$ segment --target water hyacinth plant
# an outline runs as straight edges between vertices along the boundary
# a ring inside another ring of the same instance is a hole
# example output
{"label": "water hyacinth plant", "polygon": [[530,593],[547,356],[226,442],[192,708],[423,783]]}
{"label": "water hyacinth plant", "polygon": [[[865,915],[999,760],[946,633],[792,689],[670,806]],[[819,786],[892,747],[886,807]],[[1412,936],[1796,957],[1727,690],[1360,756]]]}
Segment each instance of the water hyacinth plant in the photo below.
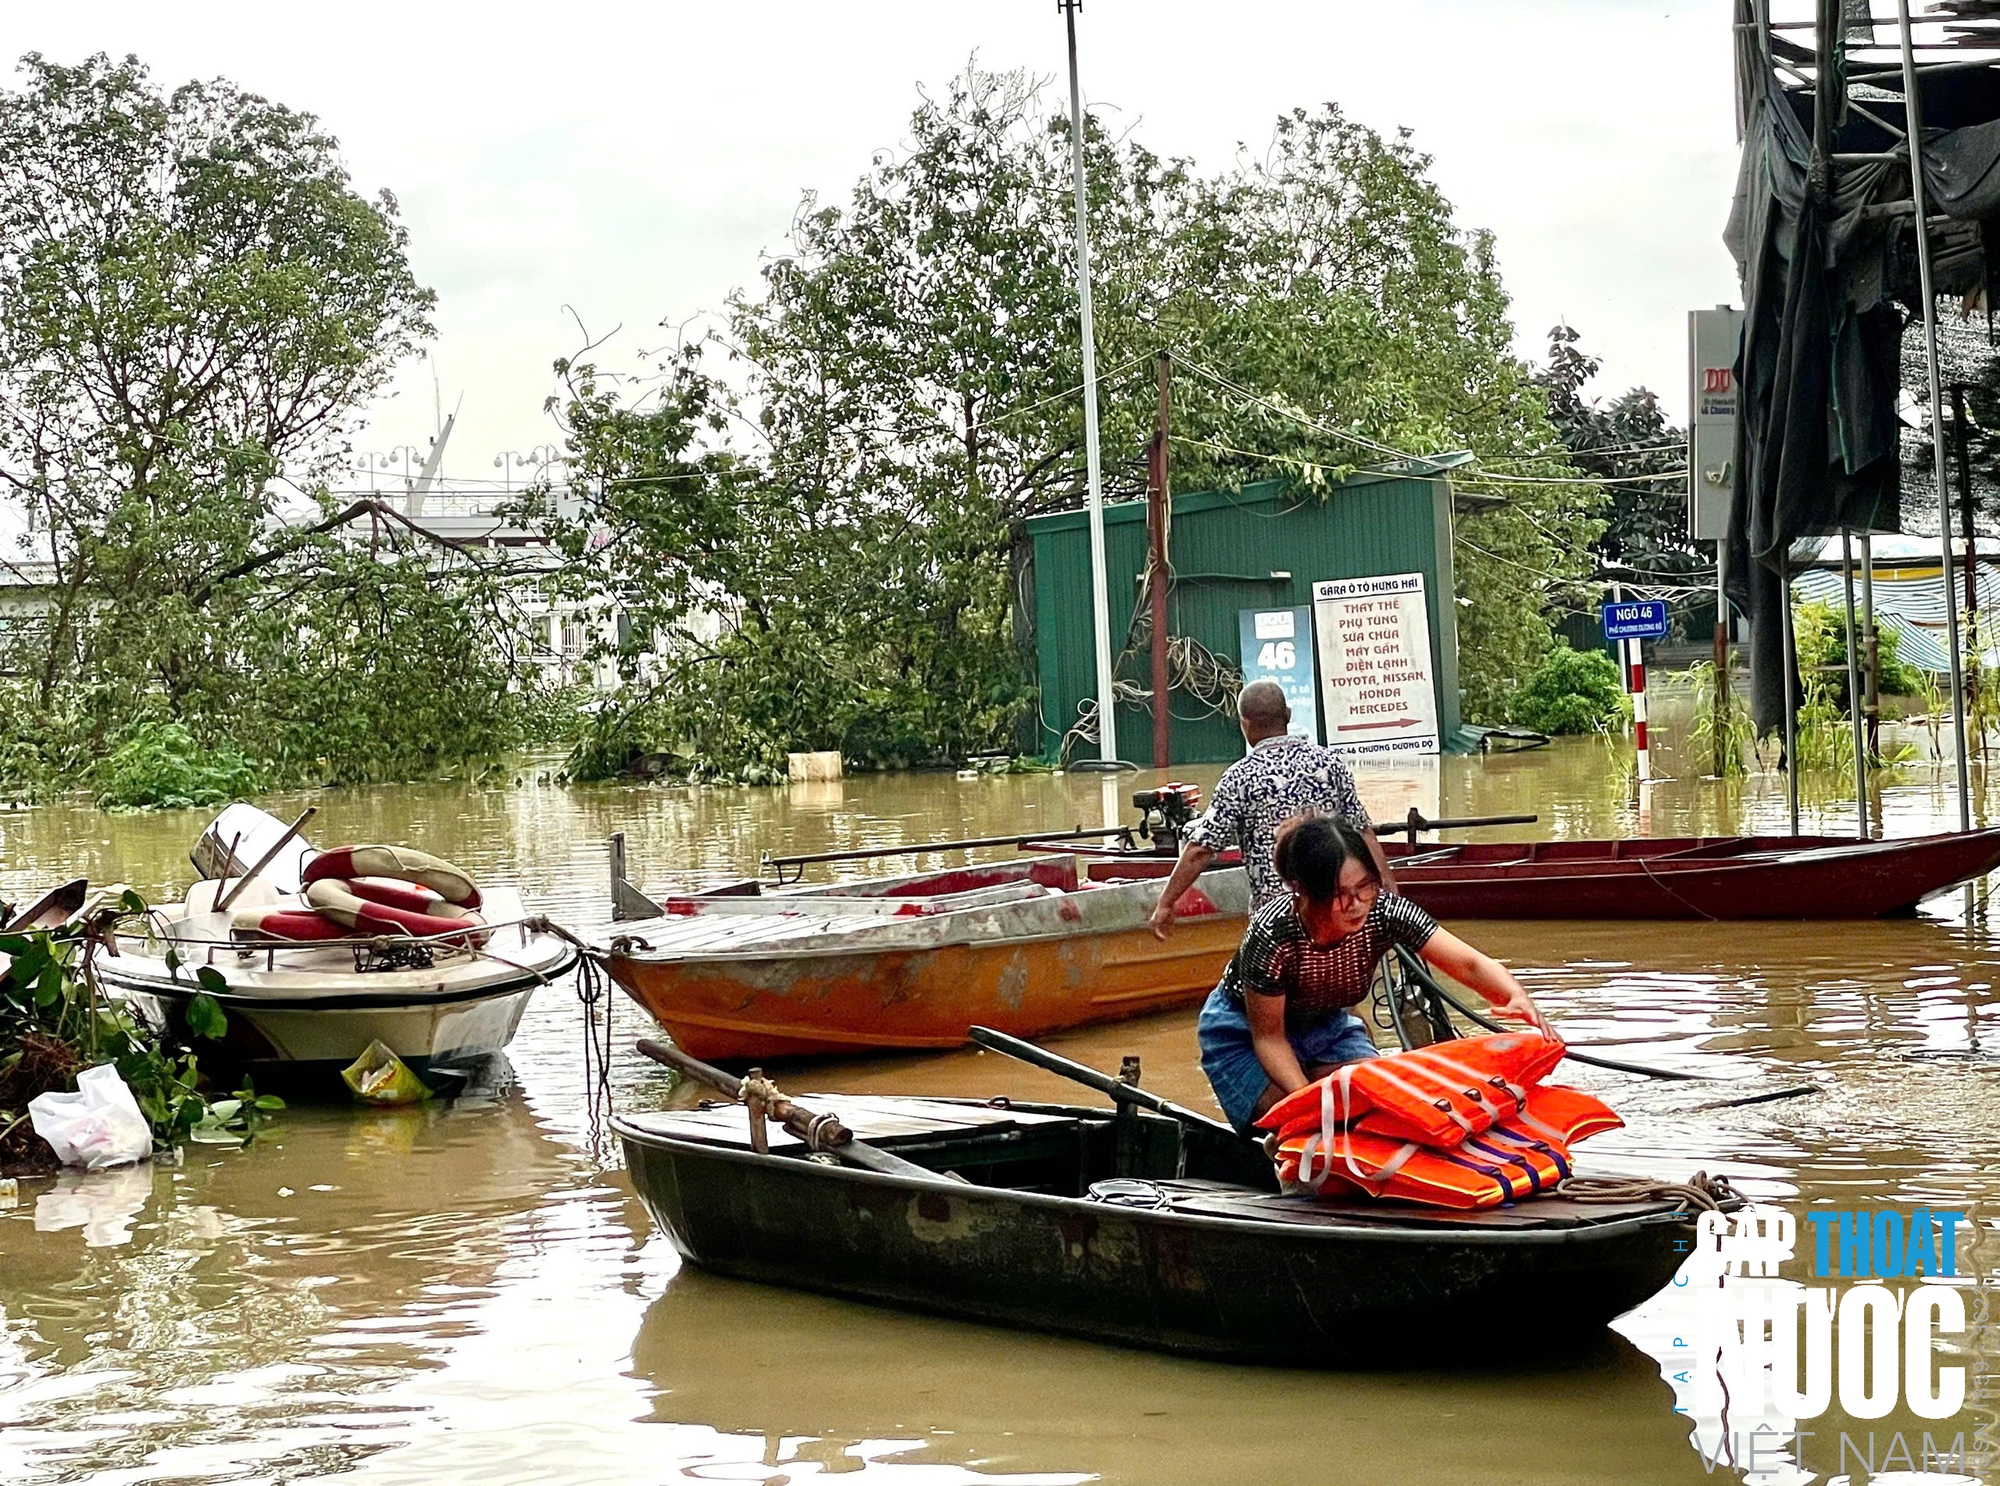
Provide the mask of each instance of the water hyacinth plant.
{"label": "water hyacinth plant", "polygon": [[179,1042],[98,993],[90,961],[120,920],[145,914],[146,904],[128,889],[116,903],[89,909],[59,927],[0,934],[0,1171],[52,1170],[54,1155],[30,1126],[27,1105],[41,1093],[73,1090],[78,1071],[110,1062],[133,1093],[153,1132],[155,1148],[166,1151],[187,1140],[247,1142],[283,1100],[247,1087],[216,1099],[205,1089],[196,1045],[219,1040],[227,1031],[227,1016],[210,991],[219,988],[221,975],[203,966],[193,976],[204,987],[189,1003],[190,1042]]}

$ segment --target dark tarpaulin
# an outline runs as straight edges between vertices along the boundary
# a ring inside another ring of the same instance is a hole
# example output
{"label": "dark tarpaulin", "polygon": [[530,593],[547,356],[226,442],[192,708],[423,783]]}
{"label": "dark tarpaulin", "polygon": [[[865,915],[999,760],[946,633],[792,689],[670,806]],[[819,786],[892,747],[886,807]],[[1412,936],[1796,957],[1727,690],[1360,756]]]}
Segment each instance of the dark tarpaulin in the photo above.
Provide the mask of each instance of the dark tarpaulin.
{"label": "dark tarpaulin", "polygon": [[[1906,316],[1920,315],[1907,159],[1823,164],[1815,191],[1812,95],[1787,93],[1764,60],[1752,0],[1737,0],[1735,26],[1742,163],[1725,239],[1742,275],[1745,319],[1736,371],[1739,399],[1735,489],[1728,543],[1729,594],[1749,616],[1752,715],[1760,734],[1784,725],[1784,559],[1796,540],[1842,529],[1897,530],[1900,524],[1900,347]],[[1925,178],[1931,211],[1990,227],[2000,215],[2000,76],[1980,69],[1941,74],[1924,85],[1927,122],[1925,145]],[[1888,153],[1898,142],[1863,113],[1846,110],[1841,49],[1835,46],[1825,92],[1830,101],[1830,152]],[[1988,260],[1980,233],[1957,228],[1951,240],[1933,244],[1934,281],[1940,294],[1985,290]],[[1870,71],[1867,81],[1900,93],[1901,75]],[[1898,101],[1870,105],[1900,122]]]}
{"label": "dark tarpaulin", "polygon": [[1751,50],[1742,165],[1725,240],[1737,260],[1744,287],[1745,320],[1738,361],[1737,497],[1731,508],[1728,572],[1730,594],[1749,616],[1752,716],[1760,734],[1783,725],[1785,588],[1779,567],[1797,538],[1848,526],[1880,528],[1893,524],[1899,476],[1897,406],[1902,315],[1889,296],[1890,229],[1864,209],[1877,199],[1893,166],[1881,161],[1839,171],[1824,198],[1811,188],[1813,142],[1771,72],[1760,64],[1755,27],[1738,27],[1737,45]]}

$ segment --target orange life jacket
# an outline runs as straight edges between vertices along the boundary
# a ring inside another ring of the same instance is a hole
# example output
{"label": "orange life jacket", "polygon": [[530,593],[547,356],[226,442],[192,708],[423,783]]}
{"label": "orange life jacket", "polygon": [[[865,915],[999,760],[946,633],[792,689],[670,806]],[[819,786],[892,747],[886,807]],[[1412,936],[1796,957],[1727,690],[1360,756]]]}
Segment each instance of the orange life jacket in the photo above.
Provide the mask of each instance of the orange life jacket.
{"label": "orange life jacket", "polygon": [[1529,1088],[1526,1109],[1508,1126],[1568,1146],[1595,1134],[1622,1127],[1625,1122],[1609,1106],[1584,1091],[1560,1085],[1539,1084]]}
{"label": "orange life jacket", "polygon": [[1341,1128],[1372,1112],[1380,1116],[1373,1127],[1383,1137],[1448,1148],[1520,1113],[1526,1107],[1528,1090],[1563,1058],[1563,1044],[1533,1032],[1509,1032],[1453,1040],[1348,1064],[1278,1102],[1257,1124],[1279,1132],[1281,1143],[1308,1132]]}
{"label": "orange life jacket", "polygon": [[1281,1143],[1278,1174],[1284,1189],[1332,1196],[1358,1190],[1371,1196],[1468,1210],[1490,1207],[1550,1190],[1571,1174],[1565,1146],[1509,1127],[1493,1127],[1446,1151],[1371,1133],[1364,1126],[1302,1134]]}

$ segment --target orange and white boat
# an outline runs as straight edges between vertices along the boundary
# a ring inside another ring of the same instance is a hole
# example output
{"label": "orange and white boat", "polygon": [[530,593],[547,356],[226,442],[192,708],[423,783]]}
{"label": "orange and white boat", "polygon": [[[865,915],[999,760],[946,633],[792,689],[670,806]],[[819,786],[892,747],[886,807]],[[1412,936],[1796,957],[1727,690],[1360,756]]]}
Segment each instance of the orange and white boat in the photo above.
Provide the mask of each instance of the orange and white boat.
{"label": "orange and white boat", "polygon": [[1198,1001],[1212,989],[1241,940],[1250,901],[1246,876],[1238,866],[1207,871],[1176,907],[1181,921],[1163,943],[1147,927],[1159,888],[1153,880],[1092,881],[1079,875],[1077,857],[1053,854],[997,864],[851,883],[763,889],[749,883],[719,893],[668,897],[658,917],[618,924],[600,936],[610,974],[690,1054],[705,1061],[734,1063],[871,1050],[955,1047],[975,1024],[1026,1037]]}

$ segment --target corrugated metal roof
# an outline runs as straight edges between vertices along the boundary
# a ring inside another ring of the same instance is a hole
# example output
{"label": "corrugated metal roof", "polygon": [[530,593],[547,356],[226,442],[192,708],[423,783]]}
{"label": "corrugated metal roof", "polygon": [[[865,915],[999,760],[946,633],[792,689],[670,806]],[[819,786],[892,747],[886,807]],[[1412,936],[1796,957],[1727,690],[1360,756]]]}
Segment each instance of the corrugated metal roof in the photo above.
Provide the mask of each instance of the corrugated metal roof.
{"label": "corrugated metal roof", "polygon": [[[1876,578],[1872,588],[1878,625],[1899,635],[1899,656],[1909,664],[1936,675],[1948,674],[1949,662],[1944,643],[1946,619],[1945,594],[1941,576],[1922,578]],[[1792,584],[1799,597],[1845,609],[1844,584],[1839,572],[1809,570],[1796,574]],[[2000,612],[2000,573],[1983,565],[1978,574],[1977,591],[1982,613]],[[1991,635],[1982,649],[1986,665],[2000,664],[2000,635]],[[1955,585],[1963,609],[1963,575],[1957,576]]]}

